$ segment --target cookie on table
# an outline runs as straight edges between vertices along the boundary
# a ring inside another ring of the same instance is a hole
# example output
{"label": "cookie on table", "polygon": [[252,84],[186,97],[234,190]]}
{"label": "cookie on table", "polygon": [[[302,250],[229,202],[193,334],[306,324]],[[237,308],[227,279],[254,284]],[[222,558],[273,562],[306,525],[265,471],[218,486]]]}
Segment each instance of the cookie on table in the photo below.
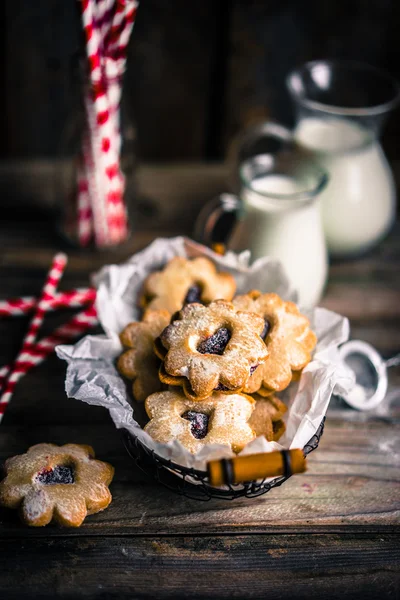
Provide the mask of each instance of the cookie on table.
{"label": "cookie on table", "polygon": [[179,390],[173,390],[156,393],[147,398],[145,405],[150,420],[144,429],[156,442],[167,443],[173,440],[179,441],[186,449],[193,453],[198,453],[206,444],[221,444],[228,445],[233,451],[238,452],[248,443],[255,438],[255,434],[249,424],[249,420],[253,411],[255,403],[253,399],[241,394],[235,394],[224,396],[217,392],[202,402],[197,402],[190,400]]}
{"label": "cookie on table", "polygon": [[264,398],[256,394],[252,396],[255,401],[255,407],[249,421],[249,424],[254,431],[257,437],[261,436],[265,436],[268,441],[277,441],[276,434],[280,437],[283,433],[282,426],[285,427],[282,418],[287,409],[286,405],[274,395],[267,398]]}
{"label": "cookie on table", "polygon": [[277,294],[271,293],[262,294],[258,291],[252,291],[247,294],[235,297],[233,303],[237,310],[252,311],[261,316],[265,322],[265,328],[262,335],[270,355],[268,361],[261,365],[252,375],[244,389],[246,393],[257,392],[262,395],[268,395],[272,392],[282,391],[291,383],[293,373],[301,370],[311,361],[311,354],[316,345],[317,339],[310,326],[308,318],[302,314],[294,303],[283,301]]}
{"label": "cookie on table", "polygon": [[52,520],[66,527],[79,527],[87,516],[103,510],[110,504],[112,498],[108,487],[113,478],[114,468],[107,463],[94,459],[95,454],[90,446],[71,444],[60,446],[44,443],[33,446],[24,454],[9,458],[5,464],[6,477],[0,484],[0,505],[13,509],[20,509],[22,520],[30,526],[45,526]]}
{"label": "cookie on table", "polygon": [[159,391],[164,387],[159,378],[158,373],[160,365],[160,360],[155,354],[153,348],[154,340],[170,322],[170,316],[167,310],[147,310],[144,314],[142,322],[134,322],[127,325],[120,335],[120,339],[123,346],[128,349],[119,356],[117,363],[117,369],[126,378],[133,381],[132,388],[134,398],[139,402],[144,402],[147,397],[154,392]]}
{"label": "cookie on table", "polygon": [[193,400],[203,400],[216,391],[221,391],[227,394],[241,391],[249,379],[252,372],[268,358],[268,350],[261,337],[264,326],[264,319],[255,313],[237,311],[232,303],[218,299],[207,306],[195,303],[186,305],[180,312],[176,319],[165,329],[155,343],[155,351],[163,361],[160,370],[160,378],[165,384],[182,386],[186,396]]}
{"label": "cookie on table", "polygon": [[189,259],[182,257],[173,257],[163,270],[152,273],[148,276],[144,283],[142,303],[146,308],[168,310],[172,315],[186,304],[194,302],[206,304],[217,299],[231,300],[235,294],[236,286],[234,277],[226,272],[218,272],[213,262],[204,257]]}

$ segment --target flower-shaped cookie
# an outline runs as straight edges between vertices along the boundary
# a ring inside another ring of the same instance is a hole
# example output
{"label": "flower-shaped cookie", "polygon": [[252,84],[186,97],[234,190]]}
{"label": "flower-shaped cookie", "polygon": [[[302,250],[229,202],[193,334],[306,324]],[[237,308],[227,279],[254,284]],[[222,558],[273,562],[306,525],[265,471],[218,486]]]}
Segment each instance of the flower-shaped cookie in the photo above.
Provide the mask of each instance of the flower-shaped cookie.
{"label": "flower-shaped cookie", "polygon": [[117,367],[120,373],[127,378],[133,381],[132,389],[134,398],[140,402],[144,402],[147,397],[151,394],[162,389],[163,386],[159,379],[158,373],[160,365],[160,360],[155,354],[153,348],[154,340],[164,329],[170,321],[170,316],[167,310],[147,310],[144,315],[142,322],[133,322],[126,326],[120,335],[120,340],[124,347],[130,349],[121,354],[117,362]]}
{"label": "flower-shaped cookie", "polygon": [[177,440],[188,450],[193,453],[200,451],[206,444],[222,444],[230,446],[233,451],[237,452],[256,437],[248,422],[254,407],[254,401],[248,396],[237,394],[221,397],[221,393],[215,393],[204,401],[200,402],[195,402],[188,399],[179,391],[164,391],[150,396],[146,401],[145,405],[150,421],[145,427],[145,431],[156,441],[163,443]]}
{"label": "flower-shaped cookie", "polygon": [[277,420],[272,423],[273,427],[273,441],[279,441],[282,436],[285,432],[286,430],[286,426],[283,420]]}
{"label": "flower-shaped cookie", "polygon": [[237,311],[230,302],[219,300],[210,303],[207,307],[196,303],[187,305],[179,312],[179,318],[173,321],[163,332],[155,344],[155,350],[164,361],[160,369],[160,378],[164,383],[183,386],[186,397],[196,400],[205,399],[215,391],[230,393],[238,392],[244,387],[254,369],[268,358],[268,351],[260,335],[264,326],[264,319],[255,313]]}
{"label": "flower-shaped cookie", "polygon": [[80,526],[88,514],[94,514],[108,507],[112,499],[108,486],[112,481],[114,470],[111,465],[94,459],[94,451],[90,446],[69,444],[60,447],[53,444],[42,443],[31,447],[26,454],[15,456],[7,460],[5,464],[6,477],[0,484],[0,505],[10,508],[20,508],[23,521],[32,526],[43,526],[48,524],[52,519],[63,526],[76,527]]}
{"label": "flower-shaped cookie", "polygon": [[270,355],[269,360],[258,368],[252,375],[244,389],[245,393],[252,393],[257,391],[262,395],[267,395],[272,392],[284,390],[292,380],[292,371],[298,371],[305,367],[311,359],[311,353],[315,346],[317,340],[315,335],[310,328],[309,320],[301,314],[294,303],[284,301],[277,295],[272,293],[262,294],[258,291],[252,291],[247,294],[234,298],[233,303],[237,310],[244,310],[255,312],[265,320],[265,328],[262,335]]}
{"label": "flower-shaped cookie", "polygon": [[286,405],[274,395],[264,398],[256,394],[252,397],[255,401],[255,408],[248,423],[252,427],[257,437],[261,436],[265,436],[268,441],[277,441],[276,435],[282,435],[285,427],[282,418],[283,414],[287,411]]}
{"label": "flower-shaped cookie", "polygon": [[207,304],[215,299],[224,299],[231,300],[235,294],[236,284],[233,276],[225,272],[218,272],[214,264],[209,259],[202,257],[189,260],[183,257],[174,257],[162,271],[155,272],[149,275],[144,283],[144,290],[143,303],[147,308],[168,310],[172,315],[186,304],[194,302]]}

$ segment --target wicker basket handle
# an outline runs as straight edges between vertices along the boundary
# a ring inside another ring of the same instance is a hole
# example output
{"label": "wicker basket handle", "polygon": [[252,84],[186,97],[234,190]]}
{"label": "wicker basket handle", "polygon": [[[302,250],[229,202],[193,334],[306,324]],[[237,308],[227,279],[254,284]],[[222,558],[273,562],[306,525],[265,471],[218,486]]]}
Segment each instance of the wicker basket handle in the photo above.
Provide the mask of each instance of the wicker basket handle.
{"label": "wicker basket handle", "polygon": [[258,480],[271,477],[283,476],[287,478],[294,474],[306,471],[306,461],[302,449],[296,449],[292,450],[286,450],[267,453],[240,456],[230,459],[225,459],[215,460],[208,463],[207,469],[210,485],[217,486],[241,483]]}

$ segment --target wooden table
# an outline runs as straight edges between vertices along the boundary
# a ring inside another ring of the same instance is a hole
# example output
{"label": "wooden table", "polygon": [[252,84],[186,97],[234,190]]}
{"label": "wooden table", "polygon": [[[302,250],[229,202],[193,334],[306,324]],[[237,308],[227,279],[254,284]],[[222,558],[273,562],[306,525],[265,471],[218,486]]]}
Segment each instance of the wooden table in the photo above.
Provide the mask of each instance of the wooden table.
{"label": "wooden table", "polygon": [[[0,460],[25,451],[31,444],[50,441],[59,444],[70,442],[92,444],[99,458],[112,462],[116,469],[111,506],[104,512],[89,518],[78,531],[58,528],[30,529],[20,524],[15,512],[0,510],[0,598],[226,598],[399,598],[400,435],[400,371],[391,370],[389,397],[393,407],[369,416],[338,407],[330,412],[319,449],[310,455],[308,473],[294,477],[262,498],[252,500],[197,502],[177,496],[154,483],[135,468],[105,410],[65,398],[63,384],[66,365],[53,356],[21,381],[0,428]],[[186,166],[165,168],[145,167],[139,172],[139,183],[148,200],[143,203],[138,230],[127,247],[113,254],[72,251],[62,288],[87,285],[89,273],[106,263],[122,260],[157,236],[189,232],[188,225],[204,200],[224,188],[227,171],[223,166]],[[363,259],[332,265],[324,305],[350,317],[353,337],[371,342],[386,357],[400,350],[400,229],[399,225],[379,248]],[[51,257],[60,245],[44,212],[23,210],[19,207],[1,224],[0,296],[38,293]],[[17,352],[27,319],[0,320],[0,365],[10,361]],[[65,313],[49,318],[46,327],[49,331],[65,317]]]}

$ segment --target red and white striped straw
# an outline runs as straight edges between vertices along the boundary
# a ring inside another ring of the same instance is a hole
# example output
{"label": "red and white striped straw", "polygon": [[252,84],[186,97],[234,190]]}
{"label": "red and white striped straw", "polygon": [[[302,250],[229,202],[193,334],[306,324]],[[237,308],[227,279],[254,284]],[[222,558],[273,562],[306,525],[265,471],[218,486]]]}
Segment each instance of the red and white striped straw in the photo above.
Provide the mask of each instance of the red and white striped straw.
{"label": "red and white striped straw", "polygon": [[[138,3],[134,0],[130,0],[126,2],[118,2],[112,19],[111,26],[106,38],[107,56],[105,67],[109,84],[108,89],[109,109],[113,132],[116,155],[116,163],[118,166],[121,146],[120,115],[119,108],[122,92],[122,76],[125,68],[128,44],[135,19]],[[110,240],[117,241],[123,239],[127,233],[127,219],[124,201],[125,179],[121,169],[119,167],[114,184],[114,190],[109,193],[107,207]]]}
{"label": "red and white striped straw", "polygon": [[[104,131],[109,117],[106,88],[106,84],[102,70],[101,59],[102,30],[98,25],[105,20],[106,10],[106,3],[98,0],[86,0],[81,3],[82,9],[82,22],[86,39],[86,51],[89,63],[91,85],[85,95],[86,116],[88,121],[88,136],[84,143],[83,150],[83,155],[85,163],[87,181],[93,217],[93,223],[96,242],[97,246],[108,246],[108,234],[106,204],[107,187],[109,182],[104,177],[105,168],[103,164],[106,160],[99,147],[99,138]],[[78,208],[81,208],[82,201],[78,200]],[[105,135],[106,139],[110,141],[110,135]],[[109,153],[111,148],[109,147],[105,154]]]}
{"label": "red and white striped straw", "polygon": [[127,215],[124,199],[125,179],[120,168],[120,155],[121,139],[119,121],[119,106],[129,38],[134,23],[138,2],[134,0],[82,0],[82,22],[85,34],[86,50],[89,66],[90,85],[85,92],[85,105],[87,121],[87,130],[84,136],[82,149],[83,169],[79,169],[78,182],[78,236],[82,246],[88,243],[93,232],[97,246],[105,246],[119,243],[126,238],[128,231]]}
{"label": "red and white striped straw", "polygon": [[8,376],[11,370],[11,366],[9,365],[5,366],[0,368],[0,393],[3,388],[6,382]]}
{"label": "red and white striped straw", "polygon": [[53,333],[42,340],[40,344],[46,344],[48,348],[54,349],[56,345],[75,338],[85,332],[89,328],[96,326],[98,322],[96,307],[92,305],[71,318],[67,323],[57,328]]}
{"label": "red and white striped straw", "polygon": [[[18,365],[15,366],[20,374],[20,378],[28,372],[32,368],[42,363],[54,350],[57,345],[73,340],[80,336],[89,329],[96,326],[98,322],[96,309],[93,304],[73,317],[65,324],[59,327],[50,335],[43,338],[32,346],[26,348],[24,352],[19,356]],[[13,366],[0,367],[0,391],[6,384],[7,378]],[[4,400],[0,399],[0,424],[6,409],[9,403],[9,399]]]}
{"label": "red and white striped straw", "polygon": [[91,162],[88,154],[89,150],[87,146],[86,134],[82,140],[83,150],[83,155],[86,156],[85,161],[81,156],[78,168],[78,196],[77,225],[77,233],[80,246],[85,247],[90,243],[94,232],[93,229],[93,217],[90,199],[89,187],[86,174],[84,162]]}
{"label": "red and white striped straw", "polygon": [[[46,301],[46,312],[53,311],[62,308],[71,308],[82,307],[83,305],[93,303],[96,297],[96,290],[93,288],[78,288],[75,289],[57,293]],[[21,316],[30,312],[35,309],[38,303],[38,298],[31,296],[25,296],[27,297],[12,298],[5,300],[0,300],[0,316],[6,317],[15,316]]]}
{"label": "red and white striped straw", "polygon": [[24,338],[21,350],[16,359],[12,370],[6,383],[5,388],[0,398],[0,405],[9,403],[13,393],[16,384],[21,377],[23,373],[20,368],[21,366],[21,357],[25,352],[29,348],[33,345],[36,339],[38,331],[42,324],[46,313],[46,302],[54,295],[67,263],[67,255],[60,253],[55,256],[45,282],[39,301],[32,319],[27,333]]}

